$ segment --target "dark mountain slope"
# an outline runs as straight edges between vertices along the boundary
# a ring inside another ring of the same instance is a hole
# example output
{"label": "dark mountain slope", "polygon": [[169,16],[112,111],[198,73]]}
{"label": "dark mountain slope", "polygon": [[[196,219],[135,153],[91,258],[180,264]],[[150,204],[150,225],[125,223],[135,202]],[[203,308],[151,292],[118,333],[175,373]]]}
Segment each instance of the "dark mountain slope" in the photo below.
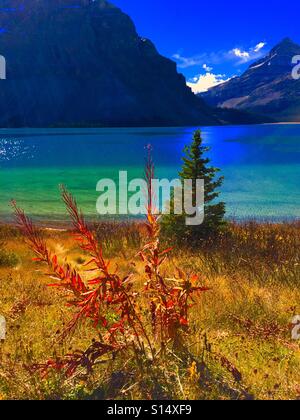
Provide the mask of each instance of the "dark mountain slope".
{"label": "dark mountain slope", "polygon": [[78,125],[121,126],[216,124],[219,120],[205,103],[195,96],[186,85],[184,77],[177,72],[175,63],[159,54],[151,41],[139,37],[131,19],[119,9],[104,0],[3,0],[0,7],[0,54],[6,58],[7,66],[7,80],[0,80],[0,127],[38,126],[74,126]]}

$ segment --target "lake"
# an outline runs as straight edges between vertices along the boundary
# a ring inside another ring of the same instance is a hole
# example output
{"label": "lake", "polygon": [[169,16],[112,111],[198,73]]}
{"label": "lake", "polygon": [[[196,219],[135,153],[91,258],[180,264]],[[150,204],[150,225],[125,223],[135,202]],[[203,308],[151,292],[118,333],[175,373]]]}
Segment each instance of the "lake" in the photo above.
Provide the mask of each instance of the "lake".
{"label": "lake", "polygon": [[[194,127],[185,128],[63,129],[0,129],[0,216],[2,221],[11,221],[11,211],[8,202],[13,198],[33,217],[43,221],[55,221],[64,220],[65,216],[64,208],[60,201],[58,185],[64,183],[76,197],[78,202],[90,219],[97,218],[95,205],[98,195],[96,185],[99,179],[106,178],[117,179],[119,170],[127,170],[132,178],[142,176],[146,144],[152,144],[158,177],[176,178],[181,165],[182,152],[184,145],[190,143]],[[281,125],[202,127],[203,142],[211,147],[210,155],[213,165],[219,167],[225,178],[221,196],[227,206],[227,217],[239,220],[252,219],[275,221],[293,220],[300,217],[300,124]]]}

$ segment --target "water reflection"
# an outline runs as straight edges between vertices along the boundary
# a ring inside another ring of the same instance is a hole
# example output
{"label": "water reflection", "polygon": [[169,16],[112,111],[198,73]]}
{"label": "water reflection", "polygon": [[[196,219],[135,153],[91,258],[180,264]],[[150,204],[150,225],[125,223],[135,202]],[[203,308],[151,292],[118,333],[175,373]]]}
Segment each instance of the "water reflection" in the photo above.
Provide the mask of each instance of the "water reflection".
{"label": "water reflection", "polygon": [[16,162],[20,162],[22,164],[24,161],[35,158],[35,144],[27,144],[23,139],[10,137],[5,138],[1,137],[0,140],[0,165],[6,162],[8,165],[12,165],[14,166]]}

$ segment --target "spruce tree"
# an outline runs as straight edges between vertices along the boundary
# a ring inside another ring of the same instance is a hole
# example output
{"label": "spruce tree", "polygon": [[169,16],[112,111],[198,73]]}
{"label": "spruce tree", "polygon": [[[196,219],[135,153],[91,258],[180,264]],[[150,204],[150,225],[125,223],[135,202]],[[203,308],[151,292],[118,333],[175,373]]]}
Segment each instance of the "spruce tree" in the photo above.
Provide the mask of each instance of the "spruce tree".
{"label": "spruce tree", "polygon": [[182,184],[186,178],[193,180],[192,201],[194,206],[196,201],[196,179],[203,179],[205,187],[204,194],[204,223],[198,226],[186,226],[186,215],[176,215],[172,214],[174,207],[174,197],[171,201],[171,215],[167,215],[163,216],[161,224],[163,234],[170,240],[175,239],[179,242],[185,242],[192,246],[199,243],[204,240],[213,238],[221,232],[225,225],[224,217],[225,215],[225,203],[216,201],[220,193],[218,189],[223,183],[224,177],[218,177],[217,175],[220,169],[210,166],[210,159],[205,156],[210,150],[210,147],[204,146],[203,143],[200,130],[197,130],[194,135],[192,144],[184,148],[183,167],[179,174]]}

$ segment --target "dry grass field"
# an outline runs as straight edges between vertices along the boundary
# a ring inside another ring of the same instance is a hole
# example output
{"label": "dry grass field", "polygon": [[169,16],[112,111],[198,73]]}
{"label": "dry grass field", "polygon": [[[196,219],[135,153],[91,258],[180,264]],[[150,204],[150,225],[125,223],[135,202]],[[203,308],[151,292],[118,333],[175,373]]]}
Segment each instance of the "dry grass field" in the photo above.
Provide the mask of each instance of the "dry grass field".
{"label": "dry grass field", "polygon": [[[33,262],[33,253],[26,244],[26,238],[14,227],[2,225],[0,229],[0,312],[7,320],[7,339],[0,343],[0,399],[283,399],[300,399],[300,341],[293,340],[291,320],[300,312],[300,224],[258,224],[254,223],[230,224],[226,233],[215,243],[207,244],[200,249],[189,250],[177,248],[170,252],[161,270],[163,277],[173,276],[179,268],[187,274],[197,274],[201,285],[211,289],[196,296],[190,311],[189,327],[184,331],[184,348],[179,351],[168,348],[153,360],[137,360],[127,354],[107,355],[97,361],[89,375],[83,368],[68,376],[62,371],[50,371],[46,375],[32,368],[35,364],[58,358],[80,349],[87,349],[96,336],[90,321],[81,322],[64,341],[60,339],[60,333],[73,316],[74,308],[66,305],[66,293],[64,289],[48,287],[47,268],[40,262]],[[145,268],[143,262],[135,256],[143,242],[144,232],[139,224],[115,223],[111,222],[92,227],[102,244],[104,256],[110,259],[112,270],[117,268],[120,275],[133,274],[140,312],[147,304],[147,298],[144,294]],[[69,231],[45,230],[43,236],[60,261],[71,263],[81,274],[85,281],[89,275],[84,264],[88,261],[87,253],[78,247]],[[107,317],[115,317],[112,312]]]}

